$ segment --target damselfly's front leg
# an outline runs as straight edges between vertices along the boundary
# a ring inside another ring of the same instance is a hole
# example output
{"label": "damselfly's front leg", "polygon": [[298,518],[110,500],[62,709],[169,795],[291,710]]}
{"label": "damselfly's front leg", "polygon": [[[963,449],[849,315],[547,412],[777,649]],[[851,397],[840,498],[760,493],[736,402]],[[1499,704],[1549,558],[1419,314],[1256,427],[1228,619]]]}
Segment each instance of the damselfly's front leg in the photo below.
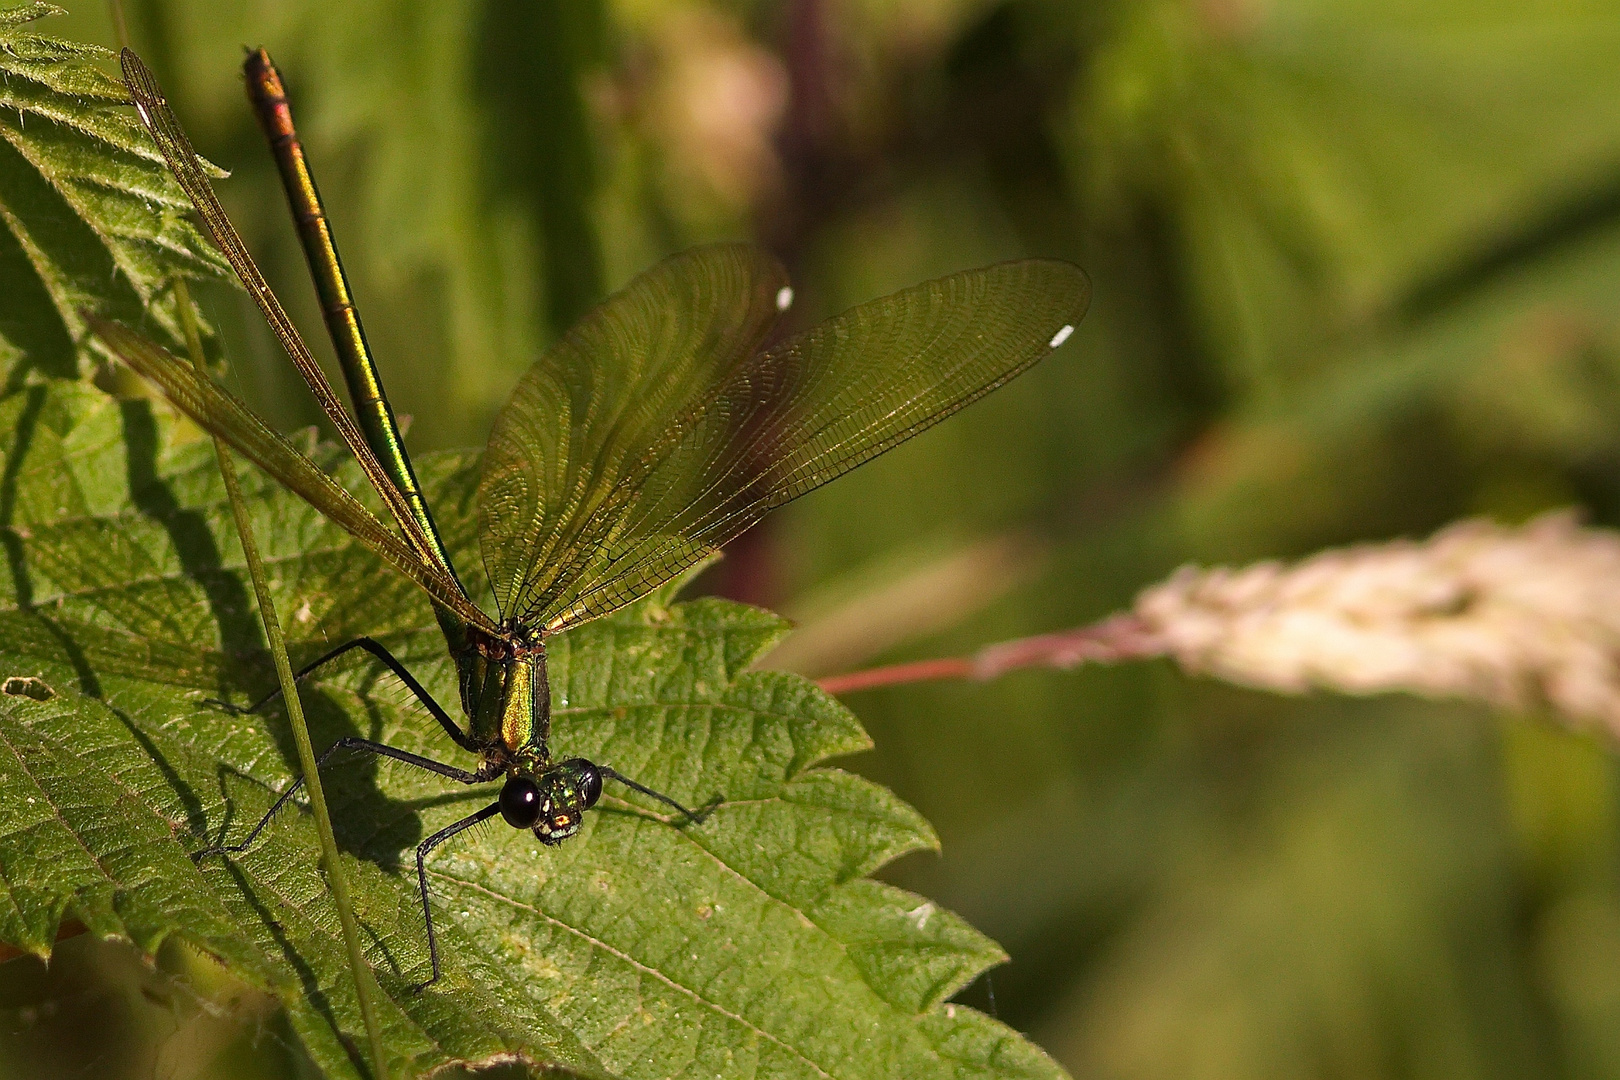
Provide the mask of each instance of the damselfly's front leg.
{"label": "damselfly's front leg", "polygon": [[420,894],[426,928],[432,973],[429,979],[412,987],[413,991],[418,993],[438,980],[441,974],[429,898],[429,890],[425,867],[425,861],[428,854],[438,846],[455,835],[500,813],[500,804],[498,800],[478,812],[460,820],[432,835],[422,842],[417,849],[417,865]]}

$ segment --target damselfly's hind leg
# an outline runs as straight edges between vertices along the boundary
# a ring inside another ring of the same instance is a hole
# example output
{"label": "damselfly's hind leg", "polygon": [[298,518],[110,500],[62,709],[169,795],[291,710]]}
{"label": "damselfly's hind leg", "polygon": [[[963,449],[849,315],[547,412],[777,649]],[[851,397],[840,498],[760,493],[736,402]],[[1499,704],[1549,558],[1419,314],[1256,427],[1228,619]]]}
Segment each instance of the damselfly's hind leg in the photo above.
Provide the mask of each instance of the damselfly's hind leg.
{"label": "damselfly's hind leg", "polygon": [[[419,755],[365,739],[351,736],[341,739],[318,758],[316,763],[317,769],[324,767],[328,760],[342,750],[351,749],[394,759],[465,784],[472,784],[488,782],[500,775],[500,770],[486,765],[474,772],[428,759]],[[204,849],[194,854],[194,858],[199,860],[212,855],[243,852],[252,844],[275,816],[304,784],[304,777],[298,777],[279,797],[269,810],[241,843],[234,845],[219,845]]]}
{"label": "damselfly's hind leg", "polygon": [[[371,637],[360,637],[335,648],[298,670],[294,676],[294,682],[300,682],[308,675],[355,649],[362,649],[380,661],[401,680],[412,694],[430,713],[456,744],[464,749],[475,752],[479,749],[456,722],[387,648]],[[246,708],[216,699],[207,699],[206,703],[215,705],[235,714],[254,713],[282,694],[279,686]]]}

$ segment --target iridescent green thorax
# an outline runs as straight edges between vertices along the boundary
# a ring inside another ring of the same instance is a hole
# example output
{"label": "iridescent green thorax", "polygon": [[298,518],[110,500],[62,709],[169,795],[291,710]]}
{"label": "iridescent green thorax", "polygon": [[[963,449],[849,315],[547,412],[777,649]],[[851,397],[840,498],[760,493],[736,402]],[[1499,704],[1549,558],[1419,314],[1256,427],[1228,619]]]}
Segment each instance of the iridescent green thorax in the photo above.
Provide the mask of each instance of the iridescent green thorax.
{"label": "iridescent green thorax", "polygon": [[551,846],[577,834],[586,811],[596,804],[602,789],[602,770],[582,758],[553,763],[549,751],[549,689],[544,648],[537,637],[493,637],[469,628],[464,649],[457,655],[463,704],[470,721],[469,736],[484,755],[486,766],[505,772],[507,779],[498,802],[504,819],[515,828],[531,828],[538,839]]}
{"label": "iridescent green thorax", "polygon": [[550,706],[544,645],[491,637],[469,629],[467,647],[458,657],[463,707],[470,720],[469,736],[488,756],[515,771],[538,775],[551,764],[548,746]]}

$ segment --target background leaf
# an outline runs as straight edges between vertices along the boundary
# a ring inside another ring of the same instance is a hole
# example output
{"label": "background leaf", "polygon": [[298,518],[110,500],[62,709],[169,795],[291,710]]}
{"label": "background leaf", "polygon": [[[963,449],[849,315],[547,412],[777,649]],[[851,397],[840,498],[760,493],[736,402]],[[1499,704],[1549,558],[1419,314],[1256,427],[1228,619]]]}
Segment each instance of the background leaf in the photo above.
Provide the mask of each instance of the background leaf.
{"label": "background leaf", "polygon": [[0,291],[7,299],[0,311],[0,362],[13,380],[28,369],[63,378],[89,372],[90,353],[80,309],[89,308],[132,325],[148,325],[149,332],[172,344],[180,339],[171,300],[159,295],[172,276],[213,277],[227,272],[221,258],[188,219],[189,206],[132,113],[124,86],[92,64],[111,55],[105,49],[59,41],[33,32],[32,21],[62,11],[46,3],[0,10],[0,225]]}

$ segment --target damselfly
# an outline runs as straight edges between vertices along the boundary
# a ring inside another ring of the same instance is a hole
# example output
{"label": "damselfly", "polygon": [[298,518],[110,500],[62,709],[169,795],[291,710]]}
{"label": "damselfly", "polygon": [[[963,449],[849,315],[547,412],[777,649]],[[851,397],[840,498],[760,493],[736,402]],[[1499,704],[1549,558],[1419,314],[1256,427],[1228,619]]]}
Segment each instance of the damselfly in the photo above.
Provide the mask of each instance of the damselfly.
{"label": "damselfly", "polygon": [[[696,822],[702,815],[600,763],[551,755],[545,640],[633,602],[713,553],[766,514],[908,439],[1027,369],[1067,339],[1089,304],[1090,286],[1082,271],[1060,260],[1022,260],[954,274],[865,304],[775,344],[765,343],[793,295],[782,265],[757,247],[716,244],[669,257],[599,305],[545,352],[521,380],[493,424],[477,490],[480,548],[498,610],[493,616],[472,603],[421,491],[376,368],[276,68],[261,48],[245,64],[250,99],[272,145],[354,409],[346,411],[227,219],[200,161],[150,71],[126,48],[120,62],[136,108],[180,185],[382,500],[394,525],[391,529],[238,400],[127,328],[96,320],[103,341],[197,423],[217,435],[427,592],[458,672],[464,727],[384,647],[368,637],[341,645],[302,669],[300,678],[353,649],[365,649],[393,671],[478,766],[467,770],[358,737],[344,738],[319,759],[348,748],[389,757],[469,785],[504,780],[498,799],[421,842],[416,861],[434,981],[440,972],[425,870],[427,854],[450,837],[497,815],[551,846],[573,836],[609,780],[661,801]],[[221,850],[242,851],[299,787],[295,781],[243,842]]]}

